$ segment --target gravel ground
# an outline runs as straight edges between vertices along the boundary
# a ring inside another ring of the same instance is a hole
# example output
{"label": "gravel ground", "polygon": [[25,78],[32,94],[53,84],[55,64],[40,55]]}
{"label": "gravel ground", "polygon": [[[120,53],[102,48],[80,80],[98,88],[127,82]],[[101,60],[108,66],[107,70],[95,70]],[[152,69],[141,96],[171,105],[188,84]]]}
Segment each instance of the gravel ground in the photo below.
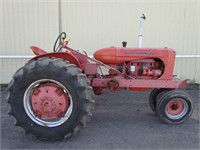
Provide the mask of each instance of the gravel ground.
{"label": "gravel ground", "polygon": [[158,118],[156,114],[152,112],[148,104],[149,92],[143,92],[121,91],[112,93],[107,91],[102,95],[96,97],[95,109],[92,117],[86,128],[82,129],[78,135],[67,140],[52,142],[39,141],[30,135],[25,135],[23,129],[19,127],[14,127],[15,119],[8,115],[9,107],[6,101],[6,90],[1,88],[1,149],[200,149],[199,144],[199,119],[199,90],[185,90],[193,97],[195,106],[193,114],[189,120],[182,124],[178,125],[169,125],[165,124]]}

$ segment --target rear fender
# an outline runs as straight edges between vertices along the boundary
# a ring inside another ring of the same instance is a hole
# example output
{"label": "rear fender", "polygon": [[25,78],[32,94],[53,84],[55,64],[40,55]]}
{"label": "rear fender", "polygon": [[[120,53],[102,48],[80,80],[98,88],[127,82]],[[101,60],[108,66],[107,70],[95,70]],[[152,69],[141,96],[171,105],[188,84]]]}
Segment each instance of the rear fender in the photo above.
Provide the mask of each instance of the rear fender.
{"label": "rear fender", "polygon": [[64,52],[58,52],[56,53],[47,53],[40,55],[38,55],[31,59],[32,60],[36,60],[43,57],[56,58],[61,58],[68,61],[72,64],[74,64],[82,70],[81,64],[80,63],[76,57],[71,54]]}
{"label": "rear fender", "polygon": [[47,52],[43,50],[42,49],[35,46],[32,46],[30,47],[35,55],[40,55],[48,53]]}

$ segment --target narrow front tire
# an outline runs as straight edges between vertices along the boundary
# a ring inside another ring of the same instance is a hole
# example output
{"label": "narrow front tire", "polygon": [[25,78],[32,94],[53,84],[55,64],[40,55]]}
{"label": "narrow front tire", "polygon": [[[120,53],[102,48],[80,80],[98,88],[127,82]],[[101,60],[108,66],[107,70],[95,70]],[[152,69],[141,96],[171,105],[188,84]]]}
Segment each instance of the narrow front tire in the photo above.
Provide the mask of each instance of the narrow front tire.
{"label": "narrow front tire", "polygon": [[170,91],[164,94],[158,102],[156,107],[156,111],[158,115],[161,119],[164,122],[168,124],[179,124],[184,122],[185,121],[192,115],[193,111],[193,106],[192,97],[188,94],[186,92],[179,90],[172,90],[174,91]]}

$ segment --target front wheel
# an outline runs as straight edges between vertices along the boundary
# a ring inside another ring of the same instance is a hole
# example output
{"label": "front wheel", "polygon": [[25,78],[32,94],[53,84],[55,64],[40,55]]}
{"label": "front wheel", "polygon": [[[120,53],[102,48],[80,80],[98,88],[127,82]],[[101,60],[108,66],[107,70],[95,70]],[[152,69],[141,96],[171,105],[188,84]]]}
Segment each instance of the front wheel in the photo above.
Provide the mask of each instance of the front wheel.
{"label": "front wheel", "polygon": [[192,99],[190,95],[183,91],[177,90],[173,90],[175,91],[170,91],[164,94],[158,102],[157,104],[156,111],[158,115],[162,120],[163,121],[168,124],[178,124],[182,123],[186,120],[192,115],[193,111],[193,104]]}
{"label": "front wheel", "polygon": [[16,72],[12,80],[9,85],[8,90],[8,101],[11,107],[10,114],[14,116],[16,120],[16,125],[21,126],[26,132],[35,135],[39,139],[54,140],[58,140],[70,137],[78,132],[82,127],[86,126],[86,124],[89,120],[91,116],[94,105],[93,91],[89,84],[89,81],[85,75],[81,73],[80,69],[73,65],[68,62],[61,59],[52,58],[42,58],[38,60],[33,60],[29,62],[23,67]]}
{"label": "front wheel", "polygon": [[156,106],[159,100],[164,94],[170,90],[171,89],[162,89],[164,88],[160,89],[154,88],[151,92],[149,98],[149,105],[152,111],[155,112],[156,112]]}

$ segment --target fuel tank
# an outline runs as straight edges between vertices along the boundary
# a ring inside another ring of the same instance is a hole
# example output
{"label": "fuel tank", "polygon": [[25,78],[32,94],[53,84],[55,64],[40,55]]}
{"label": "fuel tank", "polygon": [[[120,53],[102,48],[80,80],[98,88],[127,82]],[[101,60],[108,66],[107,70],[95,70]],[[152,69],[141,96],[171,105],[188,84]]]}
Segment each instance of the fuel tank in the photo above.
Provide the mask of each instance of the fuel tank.
{"label": "fuel tank", "polygon": [[94,58],[104,63],[111,64],[115,64],[123,62],[136,60],[140,59],[153,58],[158,58],[160,59],[169,57],[174,60],[176,53],[173,49],[165,48],[136,48],[118,47],[108,47],[110,48],[105,48],[98,50],[94,53]]}

